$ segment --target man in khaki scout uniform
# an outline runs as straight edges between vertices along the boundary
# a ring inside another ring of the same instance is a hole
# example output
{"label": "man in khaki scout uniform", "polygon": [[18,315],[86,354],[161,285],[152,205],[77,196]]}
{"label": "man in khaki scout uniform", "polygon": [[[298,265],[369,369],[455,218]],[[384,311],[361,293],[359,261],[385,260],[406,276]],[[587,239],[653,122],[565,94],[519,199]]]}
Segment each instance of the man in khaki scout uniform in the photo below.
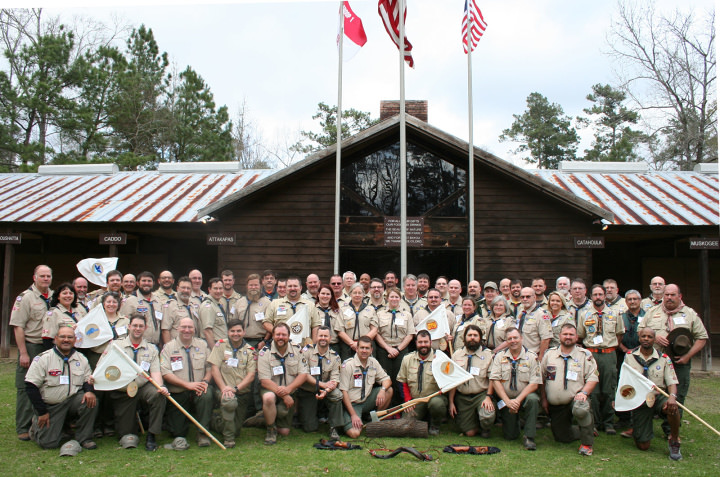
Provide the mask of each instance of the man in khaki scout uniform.
{"label": "man in khaki scout uniform", "polygon": [[[161,374],[171,395],[181,406],[187,410],[192,406],[195,412],[193,417],[205,428],[209,428],[214,398],[209,384],[211,377],[211,367],[207,360],[209,356],[209,350],[205,341],[195,336],[195,328],[193,320],[185,318],[180,321],[178,337],[164,345],[160,358]],[[189,428],[189,421],[174,405],[167,407],[167,421],[170,433],[174,439],[172,444],[165,445],[168,449],[185,450],[189,447],[186,438]],[[197,442],[199,447],[206,447],[210,445],[210,440],[202,431],[198,430]]]}
{"label": "man in khaki scout uniform", "polygon": [[214,338],[214,329],[219,331],[227,326],[227,322],[233,319],[233,315],[228,315],[226,309],[222,303],[223,284],[220,278],[215,277],[210,279],[208,283],[208,289],[209,293],[198,307],[199,325],[201,336],[204,340],[211,336]]}
{"label": "man in khaki scout uniform", "polygon": [[139,313],[130,314],[129,332],[128,336],[116,342],[117,346],[124,351],[126,355],[142,368],[161,388],[157,388],[146,379],[140,375],[125,388],[108,392],[109,397],[114,413],[114,421],[117,435],[121,437],[130,434],[138,435],[136,413],[139,401],[149,409],[149,423],[146,441],[146,450],[153,451],[158,447],[155,438],[157,434],[161,433],[166,404],[165,396],[169,395],[168,389],[164,387],[160,367],[159,352],[156,346],[148,342],[144,337],[147,328],[145,316]]}
{"label": "man in khaki scout uniform", "polygon": [[520,299],[522,303],[517,315],[518,323],[518,328],[523,336],[523,346],[538,355],[538,359],[542,359],[544,353],[547,349],[553,336],[550,315],[548,311],[543,307],[542,303],[537,303],[535,291],[531,287],[526,287],[521,289]]}
{"label": "man in khaki scout uniform", "polygon": [[339,435],[336,429],[342,425],[342,393],[339,389],[341,360],[339,354],[330,348],[330,329],[325,326],[319,326],[317,333],[317,344],[306,346],[303,351],[303,356],[307,362],[309,372],[309,376],[306,383],[297,391],[297,395],[300,407],[300,421],[305,432],[317,432],[319,422],[317,416],[318,404],[321,400],[326,403],[329,413],[330,439],[339,439]]}
{"label": "man in khaki scout uniform", "polygon": [[74,349],[75,337],[73,329],[66,325],[61,325],[55,338],[55,346],[34,358],[25,378],[26,392],[35,410],[30,431],[31,438],[41,447],[46,449],[59,447],[65,424],[76,418],[75,440],[81,443],[82,447],[89,450],[98,447],[92,440],[93,425],[97,411],[97,401],[92,386],[88,381],[92,373],[86,357]]}
{"label": "man in khaki scout uniform", "polygon": [[278,433],[284,436],[289,434],[295,409],[295,403],[294,394],[307,379],[309,371],[306,359],[302,357],[301,349],[290,342],[290,328],[286,323],[280,322],[275,325],[272,331],[273,340],[270,346],[266,346],[259,352],[257,369],[260,382],[264,416],[267,428],[265,445],[275,445]]}
{"label": "man in khaki scout uniform", "polygon": [[[439,387],[432,373],[432,361],[436,357],[431,345],[432,340],[429,331],[421,330],[416,333],[416,351],[407,354],[403,359],[397,378],[402,387],[402,399],[404,403],[413,399],[428,396],[439,391]],[[448,408],[448,398],[443,394],[432,397],[428,403],[420,403],[406,410],[406,414],[422,419],[429,417],[429,434],[434,436],[439,434],[439,426],[442,419],[446,416]]]}
{"label": "man in khaki scout uniform", "polygon": [[656,276],[651,279],[649,287],[650,287],[651,293],[648,297],[644,298],[641,302],[641,307],[646,311],[651,308],[658,305],[662,304],[663,297],[666,284],[664,278],[659,276]]}
{"label": "man in khaki scout uniform", "polygon": [[137,275],[137,290],[135,296],[127,297],[126,304],[132,309],[132,313],[140,313],[145,317],[146,327],[144,338],[151,344],[160,345],[161,341],[161,326],[163,318],[163,309],[161,304],[153,293],[154,281],[154,275],[148,271],[143,271]]}
{"label": "man in khaki scout uniform", "polygon": [[371,356],[373,348],[373,340],[366,336],[361,336],[358,341],[356,355],[342,363],[340,374],[340,389],[343,394],[343,407],[344,431],[349,438],[356,438],[361,434],[363,426],[362,416],[374,410],[383,410],[387,408],[392,398],[393,391],[391,379],[379,364],[377,360]]}
{"label": "man in khaki scout uniform", "polygon": [[671,460],[681,460],[679,429],[681,425],[681,417],[677,403],[677,387],[678,381],[670,357],[666,354],[658,352],[654,347],[656,332],[650,328],[642,328],[639,333],[640,346],[625,355],[624,362],[650,380],[659,388],[668,392],[669,398],[656,392],[654,405],[650,406],[645,402],[631,412],[633,425],[632,436],[638,449],[643,450],[648,450],[653,436],[653,419],[655,415],[666,415],[671,429],[668,442]]}
{"label": "man in khaki scout uniform", "polygon": [[[176,299],[167,301],[162,305],[163,317],[161,326],[164,343],[168,343],[177,337],[179,333],[179,325],[182,320],[186,318],[193,320],[196,336],[207,340],[208,332],[204,336],[200,333],[204,330],[199,314],[199,308],[196,302],[191,299],[191,283],[188,277],[181,277],[178,281]],[[213,346],[213,341],[208,341],[209,346]],[[211,337],[213,333],[208,333]]]}
{"label": "man in khaki scout uniform", "polygon": [[509,347],[495,355],[490,370],[489,377],[493,386],[494,393],[498,401],[497,405],[502,417],[504,438],[508,440],[517,439],[520,435],[520,412],[524,413],[525,421],[523,445],[528,450],[536,450],[536,445],[534,440],[536,433],[536,425],[540,399],[536,392],[542,381],[539,362],[535,353],[526,349],[522,344],[522,337],[517,328],[512,327],[506,330],[505,337]]}
{"label": "man in khaki scout uniform", "polygon": [[[427,306],[417,310],[414,316],[414,324],[417,325],[439,307],[444,307],[441,291],[431,287],[426,294]],[[447,350],[447,344],[453,337],[449,334],[443,338],[439,338],[432,341],[432,348],[434,349]],[[448,322],[450,332],[455,328],[456,319],[452,312],[446,309],[446,315]]]}
{"label": "man in khaki scout uniform", "polygon": [[207,295],[202,289],[203,279],[202,273],[196,269],[192,269],[188,274],[192,284],[192,289],[191,298],[199,304],[202,302]]}
{"label": "man in khaki scout uniform", "polygon": [[164,304],[171,300],[177,300],[177,295],[173,288],[175,281],[174,276],[169,270],[163,270],[158,276],[159,288],[153,293],[161,304]]}
{"label": "man in khaki scout uniform", "polygon": [[235,313],[236,304],[243,296],[234,289],[235,283],[234,273],[230,270],[223,270],[221,273],[221,278],[223,286],[223,295],[221,301],[229,320]]}
{"label": "man in khaki scout uniform", "polygon": [[249,405],[252,399],[251,388],[256,375],[257,359],[255,349],[243,339],[245,332],[241,321],[233,319],[228,322],[228,340],[217,340],[208,360],[212,367],[212,375],[215,383],[220,392],[220,406],[223,423],[223,435],[225,447],[231,448],[235,446],[235,439],[239,434]]}
{"label": "man in khaki scout uniform", "polygon": [[453,353],[452,360],[472,375],[472,379],[449,391],[449,411],[462,433],[469,437],[473,437],[480,431],[481,437],[490,437],[490,432],[495,420],[495,408],[492,397],[493,391],[488,378],[488,373],[493,357],[492,351],[482,346],[482,330],[476,325],[470,324],[465,327],[463,336],[464,346]]}
{"label": "man in khaki scout uniform", "polygon": [[52,291],[50,287],[52,280],[52,271],[48,266],[38,265],[35,269],[33,275],[33,284],[19,295],[13,305],[9,323],[14,329],[15,340],[18,350],[18,361],[15,378],[16,394],[16,434],[21,441],[30,441],[29,431],[33,414],[33,408],[25,392],[26,387],[25,380],[27,371],[33,359],[45,349],[42,343],[42,327],[43,319],[49,309],[49,302]]}
{"label": "man in khaki scout uniform", "polygon": [[[579,438],[581,442],[579,453],[588,456],[592,455],[594,440],[593,418],[589,398],[598,381],[597,365],[591,353],[577,346],[577,334],[575,326],[567,322],[560,328],[560,346],[549,349],[542,361],[542,373],[545,385],[541,388],[542,405],[550,417],[552,433],[556,441],[566,443],[573,442]],[[578,421],[579,431],[572,426],[573,417]]]}
{"label": "man in khaki scout uniform", "polygon": [[244,297],[235,304],[235,313],[234,318],[241,321],[245,334],[245,341],[257,349],[260,349],[266,345],[265,339],[269,340],[271,335],[263,326],[263,321],[265,317],[265,311],[270,303],[270,299],[263,295],[261,289],[260,278],[258,274],[250,274],[247,279],[246,288],[246,296]]}
{"label": "man in khaki scout uniform", "polygon": [[608,435],[615,435],[614,420],[615,414],[613,406],[618,382],[616,349],[621,341],[625,330],[621,315],[615,313],[614,309],[607,306],[605,299],[605,288],[601,285],[592,285],[591,290],[592,306],[584,309],[578,314],[578,322],[577,327],[578,337],[583,340],[583,346],[591,352],[597,364],[599,373],[599,383],[593,391],[591,403],[596,427],[600,430],[604,429]]}
{"label": "man in khaki scout uniform", "polygon": [[266,309],[263,321],[263,326],[267,332],[272,333],[274,326],[279,323],[285,323],[302,308],[306,308],[312,331],[313,342],[316,338],[316,331],[321,322],[320,318],[313,311],[315,304],[301,297],[302,288],[298,277],[291,277],[287,279],[287,296],[283,298],[279,298],[271,302]]}

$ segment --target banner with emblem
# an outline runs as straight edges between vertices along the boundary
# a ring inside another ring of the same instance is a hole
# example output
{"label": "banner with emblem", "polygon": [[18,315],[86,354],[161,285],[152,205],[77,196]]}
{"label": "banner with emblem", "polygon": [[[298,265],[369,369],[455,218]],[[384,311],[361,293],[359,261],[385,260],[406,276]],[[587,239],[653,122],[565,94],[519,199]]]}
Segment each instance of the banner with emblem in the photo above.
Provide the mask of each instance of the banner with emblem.
{"label": "banner with emblem", "polygon": [[439,350],[436,350],[434,359],[432,361],[432,373],[442,393],[445,393],[454,388],[472,379],[472,375],[456,363],[451,360],[446,354]]}
{"label": "banner with emblem", "polygon": [[113,334],[106,315],[102,306],[95,307],[77,323],[75,330],[76,340],[75,348],[90,348],[101,345],[105,343],[113,338]]}
{"label": "banner with emblem", "polygon": [[93,373],[94,385],[95,390],[105,391],[116,390],[128,386],[127,392],[131,397],[135,395],[137,391],[137,386],[134,381],[140,373],[136,370],[128,356],[114,343],[103,353]]}
{"label": "banner with emblem", "polygon": [[444,306],[439,306],[415,327],[416,328],[416,332],[422,330],[426,330],[430,333],[432,340],[444,338],[450,332],[446,309]]}
{"label": "banner with emblem", "polygon": [[76,264],[78,271],[90,282],[98,286],[103,287],[107,286],[106,273],[117,268],[118,257],[110,257],[108,258],[89,258],[82,260]]}
{"label": "banner with emblem", "polygon": [[615,411],[629,411],[637,408],[647,401],[652,401],[654,404],[654,393],[652,392],[655,386],[653,382],[624,362],[622,365],[617,389],[615,399]]}
{"label": "banner with emblem", "polygon": [[308,314],[308,306],[301,306],[297,312],[289,319],[288,318],[287,323],[290,328],[290,341],[296,345],[302,345],[305,340],[311,338],[310,322]]}

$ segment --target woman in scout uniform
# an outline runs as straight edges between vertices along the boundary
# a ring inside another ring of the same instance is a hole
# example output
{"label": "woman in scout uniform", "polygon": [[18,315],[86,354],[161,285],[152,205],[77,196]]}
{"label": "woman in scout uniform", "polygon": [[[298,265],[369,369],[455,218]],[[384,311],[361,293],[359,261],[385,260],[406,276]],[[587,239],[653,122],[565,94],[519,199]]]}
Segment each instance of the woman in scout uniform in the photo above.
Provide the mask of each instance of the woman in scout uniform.
{"label": "woman in scout uniform", "polygon": [[327,326],[330,330],[331,339],[330,340],[330,348],[340,355],[340,342],[337,335],[336,326],[339,322],[340,312],[339,305],[330,286],[326,284],[322,284],[319,289],[317,298],[317,302],[315,311],[319,317],[323,326]]}
{"label": "woman in scout uniform", "polygon": [[368,306],[364,299],[365,293],[362,284],[356,283],[350,287],[350,302],[341,307],[340,312],[340,319],[336,324],[335,330],[341,342],[341,357],[343,361],[353,356],[357,349],[357,342],[360,337],[366,335],[371,339],[374,339],[377,333],[378,325],[378,318],[372,306]]}
{"label": "woman in scout uniform", "polygon": [[505,334],[507,328],[516,326],[516,319],[512,316],[512,312],[510,306],[507,301],[503,296],[497,296],[491,301],[490,306],[492,312],[487,330],[483,329],[483,335],[486,336],[486,346],[495,353],[499,352],[507,347],[505,343]]}
{"label": "woman in scout uniform", "polygon": [[574,319],[567,310],[564,299],[560,293],[553,291],[548,296],[548,310],[551,316],[551,323],[553,334],[549,347],[556,347],[560,345],[560,338],[559,338],[562,327],[565,323],[570,323],[574,324]]}
{"label": "woman in scout uniform", "polygon": [[66,282],[61,284],[54,292],[50,300],[50,308],[43,321],[43,327],[42,338],[46,349],[51,349],[54,344],[54,338],[61,324],[65,323],[71,326],[77,323],[79,319],[86,314],[84,307],[77,302],[77,295],[71,284]]}

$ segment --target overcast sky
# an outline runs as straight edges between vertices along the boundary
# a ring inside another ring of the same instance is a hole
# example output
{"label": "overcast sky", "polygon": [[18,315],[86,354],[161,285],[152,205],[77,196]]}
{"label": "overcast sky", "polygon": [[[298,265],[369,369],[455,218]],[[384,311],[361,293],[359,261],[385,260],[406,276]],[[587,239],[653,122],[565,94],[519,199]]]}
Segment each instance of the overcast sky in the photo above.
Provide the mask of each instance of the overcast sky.
{"label": "overcast sky", "polygon": [[[105,21],[115,14],[135,27],[144,24],[152,29],[161,50],[167,52],[180,71],[190,64],[209,84],[218,104],[226,104],[233,113],[245,99],[251,116],[267,141],[286,136],[295,139],[298,131],[315,126],[311,118],[319,101],[337,105],[337,48],[338,1],[235,1],[206,3],[156,0],[112,2],[106,0],[46,1],[44,15],[58,15],[68,24],[77,13]],[[606,36],[618,5],[612,1],[546,0],[476,0],[489,26],[473,56],[474,144],[511,161],[511,144],[498,142],[498,135],[513,122],[512,114],[522,114],[528,94],[538,92],[562,106],[566,113],[574,117],[590,104],[585,98],[594,83],[616,84],[611,58],[603,53],[608,50]],[[466,141],[468,137],[467,88],[467,60],[461,46],[460,29],[464,0],[407,0],[406,35],[412,44],[415,69],[405,68],[406,99],[429,100],[429,123]],[[363,22],[369,41],[353,59],[343,65],[343,109],[355,108],[378,116],[380,100],[399,98],[398,52],[384,29],[377,11],[377,0],[351,0],[350,5]],[[678,8],[713,9],[713,0],[657,1],[658,9],[667,12]],[[28,0],[0,0],[2,6],[28,6]]]}

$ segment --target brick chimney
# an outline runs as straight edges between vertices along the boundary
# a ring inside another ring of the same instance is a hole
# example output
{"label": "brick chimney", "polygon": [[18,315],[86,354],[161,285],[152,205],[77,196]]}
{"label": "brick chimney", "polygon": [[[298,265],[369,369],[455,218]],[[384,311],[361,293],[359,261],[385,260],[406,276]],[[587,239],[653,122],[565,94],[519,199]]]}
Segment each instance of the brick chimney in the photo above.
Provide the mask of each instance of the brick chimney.
{"label": "brick chimney", "polygon": [[[428,121],[428,104],[427,100],[405,100],[405,109],[406,113],[426,122]],[[381,121],[392,117],[398,115],[400,111],[400,100],[382,100],[380,106],[380,119]]]}

